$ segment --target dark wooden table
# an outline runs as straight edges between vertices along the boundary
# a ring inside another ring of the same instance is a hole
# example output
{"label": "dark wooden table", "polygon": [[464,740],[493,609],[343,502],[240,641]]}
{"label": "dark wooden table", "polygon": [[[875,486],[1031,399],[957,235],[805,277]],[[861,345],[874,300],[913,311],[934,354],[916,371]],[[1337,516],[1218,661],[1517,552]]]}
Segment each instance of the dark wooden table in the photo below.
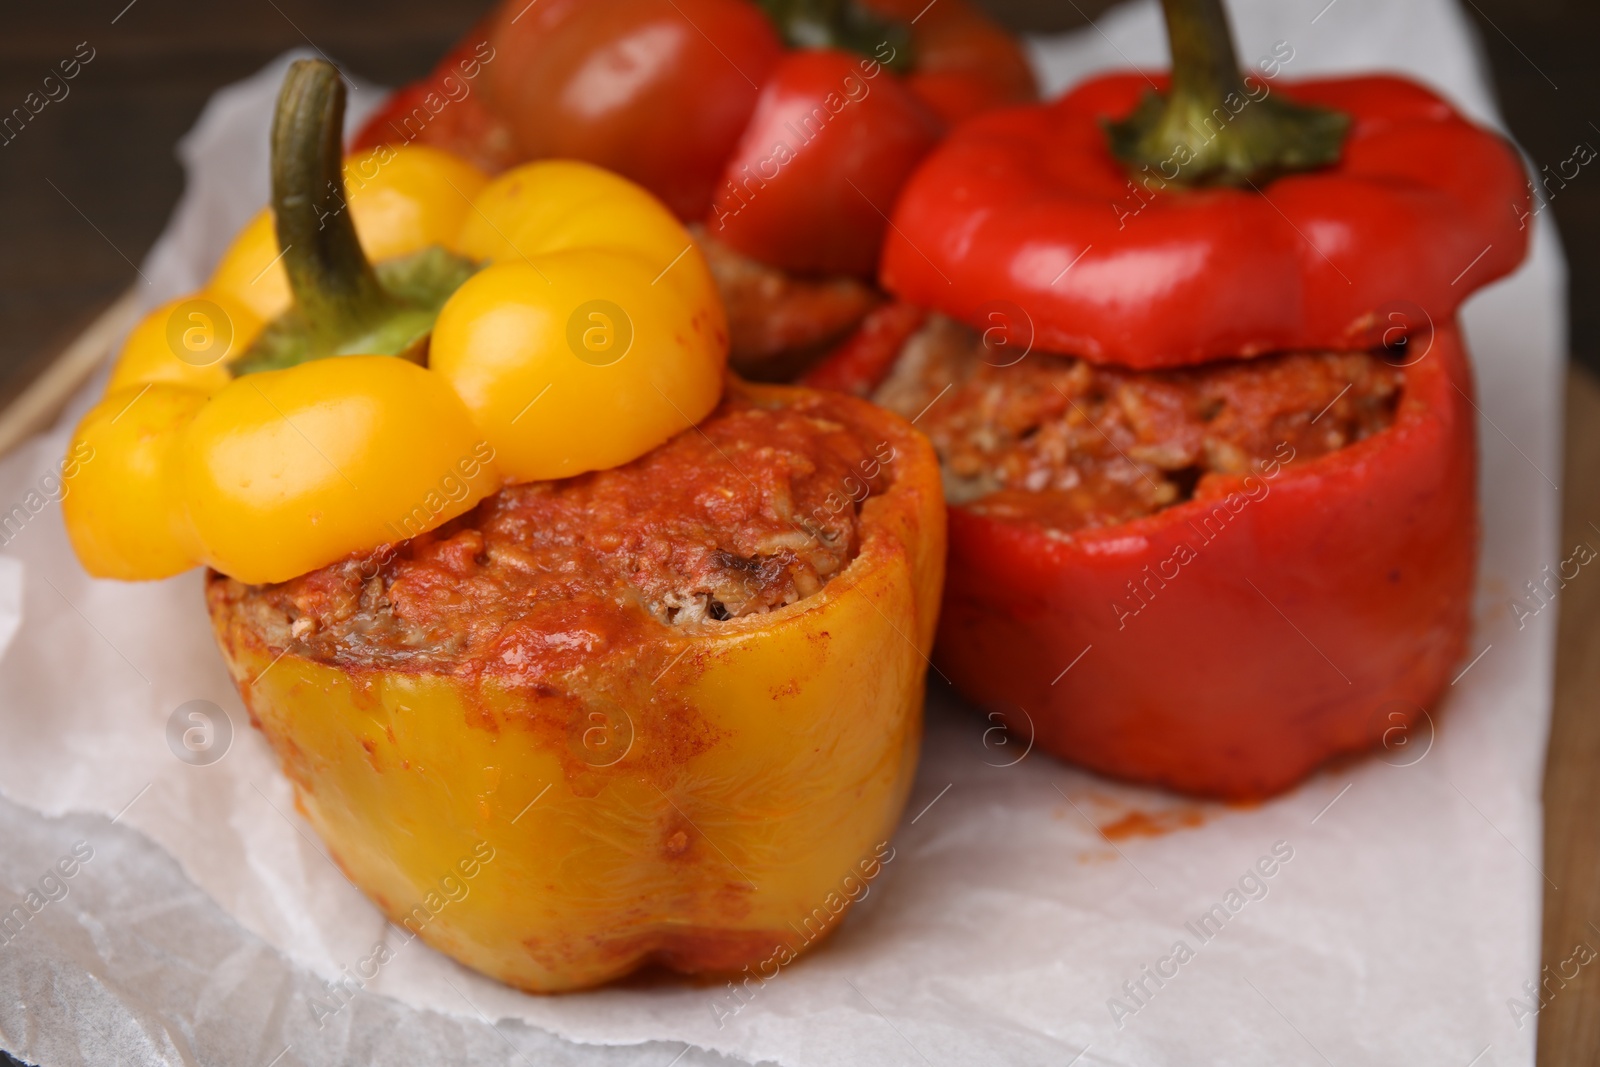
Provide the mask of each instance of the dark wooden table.
{"label": "dark wooden table", "polygon": [[177,0],[89,0],[70,4],[7,4],[0,36],[0,117],[8,114],[79,50],[94,57],[67,83],[65,98],[48,104],[22,128],[0,129],[0,320],[0,408],[104,307],[137,279],[134,269],[161,231],[182,189],[182,173],[173,148],[216,88],[247,76],[287,49],[313,46],[340,58],[356,75],[391,85],[425,73],[445,47],[490,6],[489,0],[443,3],[416,0],[231,0],[225,3]]}
{"label": "dark wooden table", "polygon": [[[1555,705],[1544,788],[1546,818],[1544,860],[1546,874],[1543,955],[1548,967],[1570,958],[1579,943],[1600,951],[1600,764],[1600,626],[1600,582],[1572,582],[1562,593],[1557,655]],[[1600,546],[1600,378],[1575,366],[1568,378],[1561,546],[1568,552],[1578,543]],[[1539,1066],[1600,1065],[1600,979],[1585,970],[1542,1011],[1539,1021]]]}
{"label": "dark wooden table", "polygon": [[[449,4],[411,0],[258,0],[217,5],[193,0],[91,0],[74,4],[10,5],[0,37],[0,117],[24,101],[62,61],[93,52],[66,90],[21,127],[0,131],[0,409],[4,407],[135,278],[134,265],[147,253],[181,191],[182,177],[172,147],[216,88],[253,72],[287,48],[315,45],[368,79],[392,85],[418,75],[489,6],[489,0]],[[1543,954],[1553,965],[1581,942],[1600,948],[1600,585],[1593,580],[1572,582],[1562,598],[1555,712],[1545,790],[1547,821],[1545,849],[1546,889]],[[1600,146],[1600,108],[1585,110],[1600,97],[1600,66],[1592,56],[1600,31],[1600,4],[1567,0],[1462,0],[1480,28],[1510,125],[1542,174],[1569,157],[1580,142]],[[1568,181],[1552,180],[1547,187],[1571,267],[1574,362],[1600,371],[1600,302],[1588,298],[1600,285],[1600,168]],[[1600,541],[1600,380],[1576,366],[1570,378],[1562,545]],[[1600,1064],[1600,969],[1590,967],[1560,992],[1539,1017],[1541,1067]],[[1109,5],[1105,0],[984,0],[1013,27],[1045,30],[1073,28]]]}

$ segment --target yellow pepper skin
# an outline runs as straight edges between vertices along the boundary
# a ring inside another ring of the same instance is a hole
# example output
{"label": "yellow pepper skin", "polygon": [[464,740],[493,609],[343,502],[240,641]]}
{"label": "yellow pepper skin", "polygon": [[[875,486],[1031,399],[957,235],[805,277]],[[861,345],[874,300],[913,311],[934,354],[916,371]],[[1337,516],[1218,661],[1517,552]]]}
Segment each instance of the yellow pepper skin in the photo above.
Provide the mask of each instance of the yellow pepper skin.
{"label": "yellow pepper skin", "polygon": [[207,402],[206,394],[161,381],[113,391],[82,419],[68,455],[83,460],[71,490],[61,501],[66,528],[78,558],[91,574],[126,580],[165,578],[191,568],[196,557],[196,541],[183,503],[179,477],[183,431]]}
{"label": "yellow pepper skin", "polygon": [[245,305],[262,321],[270,321],[287,311],[294,302],[287,274],[275,261],[280,253],[273,211],[263,207],[237,235],[219,262],[206,286],[206,290],[223,294]]}
{"label": "yellow pepper skin", "polygon": [[[362,248],[371,262],[398,258],[437,245],[458,253],[457,241],[475,200],[490,179],[470,163],[443,151],[419,145],[378,148],[349,157],[343,164],[345,197]],[[293,302],[288,274],[282,263],[272,208],[263,208],[230,244],[205,288],[250,309],[261,322],[270,321],[287,311]]]}
{"label": "yellow pepper skin", "polygon": [[246,375],[226,386],[198,411],[184,436],[182,486],[192,525],[213,567],[250,584],[283,581],[363,549],[412,536],[460,514],[502,485],[492,450],[459,400],[440,377],[410,363],[387,356],[353,356],[315,361],[286,370]]}
{"label": "yellow pepper skin", "polygon": [[[490,440],[497,443],[508,480],[516,482],[564,477],[626,463],[714,409],[723,389],[719,368],[705,358],[708,350],[722,350],[725,334],[715,301],[693,304],[650,286],[660,268],[638,257],[607,251],[573,251],[492,266],[466,282],[441,312],[430,358],[432,367],[455,388]],[[608,410],[604,433],[595,433],[595,412]]]}
{"label": "yellow pepper skin", "polygon": [[[286,312],[294,303],[287,272],[283,264],[271,209],[265,207],[234,237],[203,291],[168,302],[146,315],[132,331],[113,370],[107,393],[153,381],[167,381],[214,393],[233,380],[225,361],[249,347],[265,324]],[[457,253],[463,225],[489,178],[470,164],[443,151],[417,145],[378,148],[346,159],[343,168],[351,219],[367,258],[376,262],[409,255],[437,245]],[[231,344],[223,351],[208,351],[206,342],[231,333]]]}
{"label": "yellow pepper skin", "polygon": [[222,293],[209,291],[165,303],[146,315],[131,332],[111,373],[106,395],[160,381],[193,389],[208,395],[222,389],[232,378],[226,365],[227,357],[247,349],[264,324],[251,308]]}
{"label": "yellow pepper skin", "polygon": [[[911,785],[918,746],[926,660],[942,582],[945,520],[937,463],[929,445],[905,422],[881,412],[883,439],[894,447],[893,481],[861,504],[859,555],[820,592],[775,611],[702,627],[662,627],[640,648],[624,682],[635,703],[597,705],[581,686],[510,690],[489,676],[405,668],[355,668],[312,660],[262,636],[219,576],[208,582],[208,602],[220,647],[253,718],[278,753],[301,807],[348,876],[396,923],[475,969],[532,993],[591,987],[652,963],[691,973],[772,975],[828,932],[894,854],[888,843]],[[753,387],[769,397],[799,390]]]}
{"label": "yellow pepper skin", "polygon": [[[241,232],[203,291],[156,309],[137,326],[113,370],[111,393],[165,383],[214,399],[170,428],[184,442],[144,443],[140,461],[180,463],[183,469],[146,472],[174,490],[175,515],[152,521],[145,500],[95,478],[68,520],[97,527],[71,531],[91,575],[132,580],[161,578],[201,563],[251,582],[281,581],[359,551],[431,530],[510,481],[552,477],[626,463],[708,413],[721,395],[728,331],[708,268],[683,227],[643,189],[590,166],[566,163],[533,164],[491,182],[472,165],[433,148],[386,146],[340,161],[336,112],[343,112],[343,83],[329,65],[304,60],[290,69],[273,132],[274,203]],[[106,429],[90,419],[80,425],[74,444]],[[159,544],[150,533],[170,526],[184,535]],[[466,490],[435,507],[442,485]]]}
{"label": "yellow pepper skin", "polygon": [[[631,183],[591,165],[567,160],[530,163],[504,174],[484,190],[459,242],[464,253],[495,263],[462,285],[439,315],[430,356],[431,366],[450,381],[498,449],[508,479],[516,482],[564,477],[626,463],[713,410],[721,393],[721,364],[727,349],[727,324],[708,266],[687,233],[663,205]],[[592,432],[594,412],[610,407],[617,413],[601,435]]]}
{"label": "yellow pepper skin", "polygon": [[693,243],[677,219],[652,197],[639,195],[639,188],[625,178],[588,163],[553,159],[516,167],[493,180],[476,199],[474,211],[465,217],[456,250],[475,260],[501,262],[522,260],[575,249],[606,249],[633,254],[645,262],[657,265],[660,284],[672,286],[696,302],[715,290],[715,282],[703,258],[683,255]]}

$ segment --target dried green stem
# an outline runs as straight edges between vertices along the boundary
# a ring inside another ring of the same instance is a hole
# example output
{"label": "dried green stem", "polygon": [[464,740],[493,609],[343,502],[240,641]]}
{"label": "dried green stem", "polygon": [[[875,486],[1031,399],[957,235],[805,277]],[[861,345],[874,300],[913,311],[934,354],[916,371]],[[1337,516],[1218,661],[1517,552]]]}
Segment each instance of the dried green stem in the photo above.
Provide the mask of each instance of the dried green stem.
{"label": "dried green stem", "polygon": [[1337,162],[1349,124],[1349,116],[1333,110],[1293,103],[1274,93],[1264,77],[1241,74],[1222,0],[1162,0],[1172,55],[1172,84],[1166,96],[1148,93],[1128,119],[1106,126],[1111,150],[1129,169],[1157,174],[1162,181],[1185,185],[1246,185],[1268,180],[1283,174],[1327,166]]}

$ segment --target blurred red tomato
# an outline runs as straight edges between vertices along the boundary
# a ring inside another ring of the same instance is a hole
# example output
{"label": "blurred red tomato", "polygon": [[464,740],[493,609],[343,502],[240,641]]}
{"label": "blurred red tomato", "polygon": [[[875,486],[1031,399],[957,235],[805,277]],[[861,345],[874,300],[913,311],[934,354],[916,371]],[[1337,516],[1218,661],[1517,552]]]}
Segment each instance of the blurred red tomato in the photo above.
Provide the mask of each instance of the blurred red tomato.
{"label": "blurred red tomato", "polygon": [[755,105],[759,90],[784,49],[769,20],[747,0],[539,0],[526,6],[512,3],[501,6],[488,34],[497,58],[486,70],[493,107],[508,126],[522,158],[574,157],[603,166],[646,186],[683,218],[702,218],[710,204],[714,186]]}

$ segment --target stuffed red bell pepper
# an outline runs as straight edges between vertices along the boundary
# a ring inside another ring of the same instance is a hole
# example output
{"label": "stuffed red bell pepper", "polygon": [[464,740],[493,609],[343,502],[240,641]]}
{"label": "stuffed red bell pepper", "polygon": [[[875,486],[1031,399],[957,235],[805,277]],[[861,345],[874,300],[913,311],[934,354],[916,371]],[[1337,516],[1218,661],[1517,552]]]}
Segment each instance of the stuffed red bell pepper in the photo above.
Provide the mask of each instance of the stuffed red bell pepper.
{"label": "stuffed red bell pepper", "polygon": [[1472,378],[1453,313],[1471,290],[1511,270],[1525,252],[1526,184],[1514,150],[1420,86],[1391,76],[1284,82],[1238,70],[1219,0],[1164,0],[1175,70],[1155,93],[1138,74],[1100,76],[1050,104],[993,112],[960,127],[925,161],[905,187],[884,252],[883,282],[892,293],[936,312],[893,362],[866,340],[811,378],[864,392],[916,419],[938,449],[951,504],[949,577],[935,660],[958,688],[1056,755],[1120,777],[1211,795],[1252,798],[1285,789],[1335,754],[1368,748],[1429,710],[1455,671],[1468,633],[1478,530]]}

